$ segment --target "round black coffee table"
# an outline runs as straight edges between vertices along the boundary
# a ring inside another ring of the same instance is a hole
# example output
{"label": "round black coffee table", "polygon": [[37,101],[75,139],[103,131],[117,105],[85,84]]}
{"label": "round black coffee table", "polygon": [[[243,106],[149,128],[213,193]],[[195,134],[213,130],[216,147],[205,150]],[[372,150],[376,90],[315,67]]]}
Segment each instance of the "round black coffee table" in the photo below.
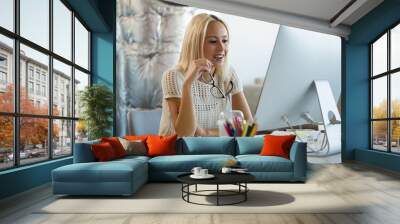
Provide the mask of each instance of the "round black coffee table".
{"label": "round black coffee table", "polygon": [[[177,180],[183,184],[181,189],[182,193],[182,199],[187,202],[190,203],[202,205],[217,205],[217,206],[238,204],[247,200],[247,193],[249,190],[246,184],[255,180],[255,178],[253,175],[246,173],[231,173],[225,174],[219,173],[213,174],[215,177],[211,179],[194,179],[190,177],[191,173],[186,174],[178,175]],[[207,204],[197,203],[190,200],[190,196],[216,197],[216,204]],[[234,196],[241,196],[239,200],[229,203],[220,203],[221,197],[231,197]],[[216,190],[198,190],[196,185],[216,185]],[[220,189],[220,185],[234,185],[238,186],[237,190],[226,190]],[[195,191],[190,191],[190,186],[195,185]],[[215,194],[206,194],[204,193],[215,192]]]}

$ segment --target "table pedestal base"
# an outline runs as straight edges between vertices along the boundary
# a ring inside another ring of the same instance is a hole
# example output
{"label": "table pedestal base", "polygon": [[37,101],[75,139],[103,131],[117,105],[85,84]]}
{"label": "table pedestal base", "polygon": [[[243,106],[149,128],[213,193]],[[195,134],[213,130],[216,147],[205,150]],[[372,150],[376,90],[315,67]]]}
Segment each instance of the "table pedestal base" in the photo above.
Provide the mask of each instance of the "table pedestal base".
{"label": "table pedestal base", "polygon": [[[182,195],[182,199],[187,202],[189,203],[201,205],[211,205],[209,206],[217,205],[215,206],[231,205],[238,204],[247,201],[247,193],[249,190],[247,186],[247,183],[242,183],[232,184],[230,185],[235,185],[239,188],[236,190],[228,190],[220,189],[220,185],[227,185],[225,184],[216,184],[216,190],[198,190],[197,185],[198,184],[190,184],[182,183],[182,189],[181,187]],[[191,196],[216,197],[216,204],[206,204],[194,202],[190,200]],[[229,203],[221,203],[221,198],[228,197],[233,197],[236,196],[240,196],[240,199],[236,201]],[[190,186],[192,186],[195,185],[195,191],[190,191]],[[204,194],[204,192],[214,192],[217,194]]]}

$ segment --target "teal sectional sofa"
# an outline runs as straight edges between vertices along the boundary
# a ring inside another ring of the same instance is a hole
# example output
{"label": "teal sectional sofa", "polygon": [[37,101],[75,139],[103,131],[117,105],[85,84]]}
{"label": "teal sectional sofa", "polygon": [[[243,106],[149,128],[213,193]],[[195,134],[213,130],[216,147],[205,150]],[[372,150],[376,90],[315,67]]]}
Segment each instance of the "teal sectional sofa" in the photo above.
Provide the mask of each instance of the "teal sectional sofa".
{"label": "teal sectional sofa", "polygon": [[121,159],[105,162],[96,162],[89,145],[99,142],[95,141],[75,144],[74,163],[52,170],[52,185],[54,194],[81,195],[132,195],[142,186],[148,182],[176,181],[176,177],[181,174],[190,172],[192,168],[198,166],[209,169],[210,172],[219,172],[228,160],[235,159],[242,168],[247,168],[250,173],[254,175],[259,182],[305,182],[307,165],[306,150],[306,143],[294,142],[290,152],[290,159],[273,156],[258,156],[265,140],[261,137],[186,137],[178,139],[176,145],[177,155],[152,157],[140,156],[129,156]]}

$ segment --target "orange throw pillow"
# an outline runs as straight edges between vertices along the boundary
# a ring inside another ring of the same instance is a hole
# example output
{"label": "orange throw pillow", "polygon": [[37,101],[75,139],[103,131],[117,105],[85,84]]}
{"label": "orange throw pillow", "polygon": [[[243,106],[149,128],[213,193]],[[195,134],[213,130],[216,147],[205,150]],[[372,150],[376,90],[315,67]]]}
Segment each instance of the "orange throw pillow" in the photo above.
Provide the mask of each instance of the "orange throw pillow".
{"label": "orange throw pillow", "polygon": [[283,157],[287,159],[290,159],[290,149],[292,145],[295,140],[296,136],[294,135],[279,136],[271,135],[268,134],[264,136],[264,144],[262,149],[260,153],[260,155],[265,156],[278,156]]}
{"label": "orange throw pillow", "polygon": [[149,135],[143,135],[139,136],[124,136],[125,139],[131,141],[141,140],[142,141],[146,141],[146,140],[148,136]]}
{"label": "orange throw pillow", "polygon": [[118,158],[125,157],[126,155],[126,151],[123,146],[120,142],[118,138],[116,137],[103,137],[101,140],[101,142],[106,142],[110,143],[110,144],[114,150],[117,157]]}
{"label": "orange throw pillow", "polygon": [[107,142],[102,142],[104,143],[97,144],[93,144],[91,145],[91,149],[97,161],[101,161],[99,162],[105,161],[109,161],[117,158],[117,157],[113,148],[111,144]]}
{"label": "orange throw pillow", "polygon": [[175,155],[176,153],[176,145],[177,135],[173,135],[175,136],[148,136],[146,142],[147,142],[148,150],[148,156],[155,157],[153,156],[170,155]]}

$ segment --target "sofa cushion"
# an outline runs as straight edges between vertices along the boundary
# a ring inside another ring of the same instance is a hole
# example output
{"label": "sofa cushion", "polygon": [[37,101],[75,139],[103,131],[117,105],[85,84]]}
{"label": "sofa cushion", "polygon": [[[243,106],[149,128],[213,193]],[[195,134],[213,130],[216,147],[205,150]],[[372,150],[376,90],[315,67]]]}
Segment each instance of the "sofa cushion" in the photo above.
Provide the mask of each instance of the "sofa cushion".
{"label": "sofa cushion", "polygon": [[238,161],[241,168],[247,168],[249,172],[292,172],[293,170],[293,163],[289,160],[282,157],[274,156],[270,156],[250,155],[239,155],[235,157]]}
{"label": "sofa cushion", "polygon": [[172,171],[177,172],[191,172],[192,167],[202,167],[208,169],[212,172],[218,171],[226,164],[229,159],[236,159],[230,155],[220,155],[210,154],[208,155],[185,155],[163,156],[155,157],[149,160],[149,169],[151,172],[158,171],[168,172]]}
{"label": "sofa cushion", "polygon": [[126,156],[126,157],[115,160],[112,162],[125,162],[129,163],[129,162],[137,160],[145,162],[149,162],[147,161],[151,158],[146,156],[133,155],[129,155],[131,156]]}
{"label": "sofa cushion", "polygon": [[132,141],[133,140],[137,140],[146,141],[146,140],[149,135],[142,135],[138,136],[132,135],[126,135],[128,136],[124,136],[124,139]]}
{"label": "sofa cushion", "polygon": [[139,155],[143,156],[147,155],[147,150],[145,142],[141,140],[127,140],[123,138],[118,138],[124,149],[126,151],[126,155]]}
{"label": "sofa cushion", "polygon": [[276,136],[268,134],[264,136],[264,144],[262,149],[260,153],[260,155],[265,156],[278,156],[290,159],[290,150],[293,143],[295,141],[296,135]]}
{"label": "sofa cushion", "polygon": [[149,136],[146,141],[148,149],[148,156],[154,157],[155,156],[171,155],[175,155],[176,153],[176,145],[177,135],[172,135],[174,136]]}
{"label": "sofa cushion", "polygon": [[110,143],[106,142],[104,142],[97,144],[93,144],[91,145],[91,149],[96,159],[96,161],[100,161],[100,162],[113,160],[118,158],[115,151]]}
{"label": "sofa cushion", "polygon": [[236,155],[251,154],[259,154],[262,148],[264,143],[264,139],[262,135],[258,136],[252,137],[237,137],[236,139],[237,143],[236,148]]}
{"label": "sofa cushion", "polygon": [[121,158],[126,156],[126,152],[118,137],[103,137],[101,140],[103,144],[103,142],[107,142],[111,145],[114,150],[115,154],[117,158]]}
{"label": "sofa cushion", "polygon": [[233,137],[183,137],[177,141],[177,154],[193,155],[206,154],[216,154],[235,155],[235,141]]}

